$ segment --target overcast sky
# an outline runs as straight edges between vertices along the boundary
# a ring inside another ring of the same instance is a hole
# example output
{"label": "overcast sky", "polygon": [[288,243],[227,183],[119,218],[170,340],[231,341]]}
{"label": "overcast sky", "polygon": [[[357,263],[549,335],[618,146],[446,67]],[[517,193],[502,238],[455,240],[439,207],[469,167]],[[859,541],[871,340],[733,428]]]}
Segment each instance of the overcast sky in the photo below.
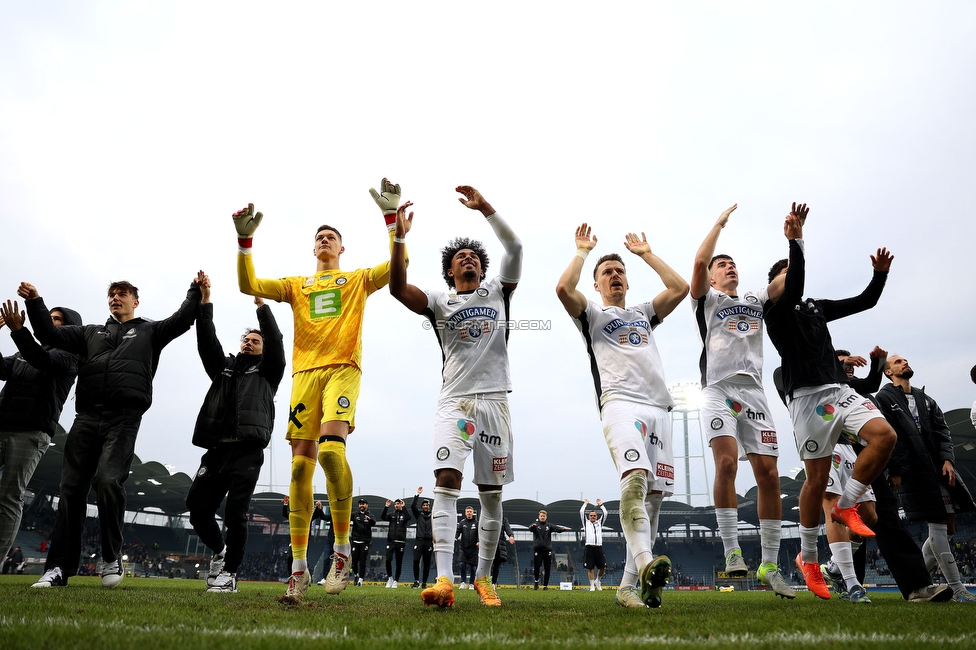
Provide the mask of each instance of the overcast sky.
{"label": "overcast sky", "polygon": [[[438,250],[454,235],[483,239],[496,267],[502,250],[483,218],[456,202],[455,185],[473,184],[508,221],[524,243],[523,275],[511,309],[514,318],[543,322],[545,329],[511,333],[516,478],[505,498],[619,498],[619,486],[602,434],[582,339],[555,297],[555,283],[574,253],[574,228],[589,221],[600,241],[595,253],[621,252],[628,263],[631,303],[649,300],[663,288],[655,273],[622,247],[626,232],[646,232],[653,249],[688,280],[696,248],[722,209],[739,204],[717,247],[737,258],[743,290],[761,287],[770,264],[788,253],[781,226],[793,200],[812,206],[805,230],[809,297],[840,298],[858,294],[871,278],[869,254],[886,245],[896,256],[885,292],[875,310],[831,324],[834,344],[865,356],[875,344],[908,357],[917,378],[945,410],[970,406],[973,398],[972,254],[976,135],[976,5],[958,2],[902,3],[660,3],[494,2],[490,3],[0,2],[0,216],[3,226],[0,298],[14,297],[19,281],[33,282],[49,305],[73,306],[89,324],[107,318],[106,284],[124,277],[141,288],[138,315],[159,320],[177,308],[197,268],[211,274],[218,335],[229,352],[254,319],[252,300],[238,292],[232,212],[252,201],[266,215],[254,241],[254,264],[261,278],[313,273],[312,241],[317,225],[331,223],[344,234],[343,270],[374,265],[388,256],[386,230],[367,190],[387,175],[416,206],[408,281],[422,288],[443,289]],[[383,289],[368,300],[363,341],[364,372],[357,424],[347,447],[357,492],[397,496],[432,487],[431,425],[440,382],[440,354],[433,334]],[[208,384],[190,332],[164,350],[156,379],[154,404],[143,420],[136,454],[193,475],[203,451],[190,445],[192,426]],[[669,382],[696,381],[699,347],[689,302],[679,307],[655,332]],[[291,381],[278,390],[276,431],[258,489],[287,489],[291,456],[284,437]],[[775,397],[770,374],[780,360],[767,340],[765,376],[781,443],[780,474],[799,466],[787,413]],[[289,305],[273,305],[290,353],[292,325]],[[739,493],[755,484],[747,464],[740,465]],[[705,492],[701,462],[693,466],[693,492]],[[61,422],[69,428],[75,407],[70,401]],[[15,352],[5,328],[0,352]],[[585,279],[579,287],[593,300],[599,297]]]}

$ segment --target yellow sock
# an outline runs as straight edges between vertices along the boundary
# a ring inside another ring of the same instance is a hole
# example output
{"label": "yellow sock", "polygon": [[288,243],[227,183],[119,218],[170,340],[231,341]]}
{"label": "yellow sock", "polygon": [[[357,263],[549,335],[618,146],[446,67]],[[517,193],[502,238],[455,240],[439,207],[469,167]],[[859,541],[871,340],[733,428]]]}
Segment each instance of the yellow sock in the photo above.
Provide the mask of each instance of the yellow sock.
{"label": "yellow sock", "polygon": [[289,514],[290,534],[293,558],[297,560],[306,560],[311,517],[313,508],[313,477],[316,464],[315,460],[301,455],[295,455],[292,460],[292,473],[289,496]]}
{"label": "yellow sock", "polygon": [[319,444],[318,460],[326,475],[326,484],[332,516],[333,528],[337,545],[349,544],[349,531],[352,508],[351,502],[353,481],[351,470],[346,459],[344,443],[331,440]]}

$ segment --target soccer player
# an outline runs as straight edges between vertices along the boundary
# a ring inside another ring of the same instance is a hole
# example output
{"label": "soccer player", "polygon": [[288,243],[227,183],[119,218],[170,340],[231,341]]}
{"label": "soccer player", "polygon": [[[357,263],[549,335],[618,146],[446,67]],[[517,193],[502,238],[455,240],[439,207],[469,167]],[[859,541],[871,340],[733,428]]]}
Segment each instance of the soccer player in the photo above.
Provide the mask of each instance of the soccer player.
{"label": "soccer player", "polygon": [[593,268],[594,287],[601,297],[602,305],[588,300],[577,288],[584,261],[598,241],[585,222],[575,232],[576,253],[559,280],[556,290],[558,297],[580,331],[587,349],[606,441],[619,476],[621,488],[620,519],[627,545],[627,563],[616,599],[618,604],[628,607],[660,607],[663,588],[671,576],[671,562],[665,555],[653,559],[652,552],[663,495],[673,493],[674,475],[670,411],[674,403],[666,385],[661,359],[651,331],[688,295],[688,283],[651,250],[645,235],[627,234],[624,245],[655,271],[666,287],[650,302],[627,307],[628,276],[622,259],[616,252],[602,256]]}
{"label": "soccer player", "polygon": [[99,573],[103,587],[114,588],[123,580],[122,538],[126,497],[124,484],[129,477],[136,440],[143,415],[152,404],[152,383],[163,348],[191,327],[199,311],[200,291],[198,274],[177,311],[170,317],[157,321],[137,317],[134,312],[139,305],[138,289],[126,280],[109,284],[107,299],[110,316],[104,324],[55,326],[42,298],[33,284],[22,282],[17,292],[25,301],[27,314],[39,342],[79,356],[78,381],[75,394],[76,416],[69,432],[64,450],[58,509],[44,573],[33,588],[63,587],[78,571],[89,491],[94,487],[96,493],[102,557]]}
{"label": "soccer player", "polygon": [[781,356],[783,390],[793,425],[798,452],[804,463],[806,478],[799,497],[799,529],[802,550],[795,560],[811,592],[823,599],[831,598],[818,562],[817,544],[821,508],[828,480],[833,448],[842,432],[864,445],[842,495],[831,511],[831,518],[863,537],[875,537],[858,515],[857,502],[884,468],[895,442],[895,434],[871,401],[852,389],[843,365],[836,356],[827,326],[828,322],[867,310],[876,304],[882,292],[893,257],[882,247],[871,258],[874,273],[870,285],[859,295],[842,301],[803,299],[805,268],[802,229],[809,210],[806,205],[794,203],[784,225],[784,233],[789,242],[789,257],[774,264],[769,272],[768,282],[785,273],[783,292],[777,296],[772,295],[764,307],[764,316],[769,337]]}
{"label": "soccer player", "polygon": [[[354,431],[357,400],[360,388],[362,324],[366,298],[389,281],[389,260],[384,261],[372,268],[340,271],[340,256],[345,250],[339,230],[327,224],[319,227],[315,235],[313,253],[317,261],[314,274],[276,279],[257,279],[252,260],[253,234],[264,216],[251,204],[233,215],[239,243],[238,268],[239,285],[242,293],[291,304],[294,321],[293,382],[287,435],[292,451],[292,474],[290,486],[290,531],[293,555],[292,571],[286,594],[278,599],[288,605],[300,602],[312,580],[307,561],[308,534],[312,509],[312,483],[316,461],[323,467],[334,521],[336,542],[325,587],[328,594],[339,594],[349,581],[351,547],[349,533],[351,519],[353,478],[345,455],[347,436]],[[383,178],[380,193],[369,191],[382,212],[392,240],[400,188]]]}
{"label": "soccer player", "polygon": [[588,571],[588,577],[590,584],[590,591],[602,590],[601,579],[605,573],[607,564],[602,544],[602,529],[607,517],[607,511],[601,499],[597,499],[596,504],[600,509],[601,513],[593,510],[586,514],[586,509],[589,504],[589,500],[584,500],[580,510],[580,516],[584,534],[584,566]]}
{"label": "soccer player", "polygon": [[719,236],[737,205],[733,205],[721,214],[702,243],[695,257],[690,290],[698,334],[703,344],[700,360],[703,422],[709,422],[708,437],[715,464],[714,500],[716,517],[726,560],[725,572],[734,577],[745,577],[748,571],[738,540],[738,516],[735,480],[741,451],[750,464],[757,483],[762,562],[755,575],[782,598],[795,598],[796,592],[785,580],[777,565],[782,529],[782,510],[780,482],[777,466],[778,440],[762,384],[763,344],[762,324],[763,306],[771,293],[782,292],[783,280],[777,279],[759,291],[738,292],[739,277],[736,264],[730,255],[714,253]]}
{"label": "soccer player", "polygon": [[[19,531],[23,510],[23,495],[40,460],[50,446],[65,402],[78,371],[78,356],[51,347],[40,345],[24,325],[25,312],[19,310],[17,302],[0,303],[0,327],[7,326],[18,351],[15,355],[0,357],[0,380],[6,382],[0,394],[0,556],[5,558]],[[49,313],[55,326],[82,324],[79,313],[67,308],[56,307]]]}
{"label": "soccer player", "polygon": [[[248,533],[248,509],[264,460],[264,450],[271,440],[275,416],[274,398],[285,371],[286,362],[282,336],[269,306],[260,298],[254,298],[259,329],[248,328],[242,338],[238,355],[225,355],[215,331],[209,278],[203,277],[200,283],[202,298],[196,326],[198,352],[211,384],[197,418],[192,437],[193,445],[207,449],[185,499],[194,531],[213,553],[206,582],[210,593],[237,593],[237,570],[244,557]],[[226,503],[223,518],[225,535],[214,517],[226,495]]]}
{"label": "soccer player", "polygon": [[897,443],[888,466],[889,480],[899,495],[907,521],[925,521],[928,526],[928,536],[922,547],[927,569],[931,571],[937,564],[954,593],[953,601],[976,604],[976,596],[969,592],[962,582],[949,539],[955,531],[955,514],[976,511],[976,504],[961,476],[955,469],[955,455],[950,431],[940,407],[924,390],[912,387],[913,369],[904,357],[895,354],[887,359],[884,374],[892,383],[884,386],[877,394],[879,408],[897,432]]}
{"label": "soccer player", "polygon": [[474,586],[484,606],[502,606],[489,576],[496,551],[502,518],[502,487],[514,480],[512,461],[512,436],[507,394],[511,389],[507,343],[510,301],[521,277],[522,244],[513,230],[474,187],[458,186],[460,204],[482,213],[504,249],[497,278],[484,282],[489,260],[481,242],[465,238],[453,239],[442,251],[442,272],[450,292],[424,291],[407,283],[403,238],[414,215],[405,217],[406,203],[397,214],[397,233],[392,252],[390,293],[410,310],[428,317],[441,348],[443,381],[434,424],[434,473],[436,478],[432,519],[435,561],[438,577],[434,585],[420,593],[425,605],[453,606],[453,543],[456,526],[456,503],[460,493],[464,461],[473,455],[473,481],[478,487],[481,507],[479,533],[478,560]]}

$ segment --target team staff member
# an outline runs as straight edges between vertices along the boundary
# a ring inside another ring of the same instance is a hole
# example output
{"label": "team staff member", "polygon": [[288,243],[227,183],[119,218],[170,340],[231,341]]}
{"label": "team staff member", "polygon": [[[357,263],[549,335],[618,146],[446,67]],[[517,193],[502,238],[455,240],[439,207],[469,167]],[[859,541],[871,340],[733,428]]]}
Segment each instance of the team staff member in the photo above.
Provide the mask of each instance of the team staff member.
{"label": "team staff member", "polygon": [[[25,312],[18,310],[18,303],[9,301],[0,305],[0,327],[6,324],[19,351],[13,355],[0,358],[0,379],[6,383],[0,394],[0,557],[5,557],[19,530],[23,511],[23,495],[41,458],[49,447],[66,399],[77,374],[78,363],[76,355],[39,344],[24,326]],[[50,318],[55,325],[82,325],[81,319],[77,312],[63,307],[51,309]]]}
{"label": "team staff member", "polygon": [[362,586],[363,580],[366,574],[367,562],[369,554],[369,549],[372,538],[372,528],[377,525],[377,521],[369,512],[367,499],[360,498],[358,502],[358,510],[352,516],[350,537],[351,535],[352,563],[352,569],[356,577],[355,586]]}
{"label": "team staff member", "polygon": [[[309,525],[312,512],[312,483],[316,461],[324,469],[337,540],[325,586],[327,594],[340,594],[349,581],[351,547],[349,533],[352,510],[352,473],[346,458],[346,439],[354,431],[357,400],[360,388],[362,324],[366,298],[389,281],[389,259],[369,269],[340,271],[340,256],[345,250],[339,230],[326,224],[316,230],[313,253],[317,261],[314,274],[273,279],[257,279],[251,255],[253,235],[263,216],[251,204],[233,215],[239,243],[238,278],[241,292],[291,304],[294,320],[293,381],[287,435],[292,452],[290,531],[294,557],[287,592],[278,600],[292,605],[301,601],[311,581],[307,558]],[[381,193],[369,190],[383,214],[392,241],[400,189],[383,178]]]}
{"label": "team staff member", "polygon": [[[389,522],[388,539],[386,550],[386,570],[388,575],[387,588],[397,588],[402,569],[402,564],[406,541],[407,527],[410,520],[410,514],[403,509],[404,502],[401,498],[394,501],[387,500],[381,515],[382,520]],[[395,509],[390,513],[389,508],[392,503]],[[396,566],[395,573],[393,569],[394,558]]]}
{"label": "team staff member", "polygon": [[552,534],[571,531],[571,528],[548,522],[547,510],[540,510],[537,520],[528,528],[533,533],[534,576],[534,589],[539,590],[540,568],[543,569],[543,589],[547,591],[550,578],[553,549],[552,548]]}
{"label": "team staff member", "polygon": [[506,540],[509,545],[515,545],[514,533],[507,517],[503,517],[501,528],[499,531],[499,538],[495,558],[492,565],[491,572],[491,576],[492,584],[497,586],[500,569],[501,564],[506,563],[508,558],[508,551],[506,547]]}
{"label": "team staff member", "polygon": [[[242,337],[239,354],[225,356],[214,327],[209,278],[204,278],[200,284],[202,299],[196,327],[198,352],[207,374],[212,382],[197,418],[192,443],[207,450],[185,498],[191,524],[199,537],[213,552],[207,581],[209,593],[236,593],[236,574],[244,555],[247,540],[248,508],[264,459],[264,448],[269,444],[274,424],[274,398],[286,366],[282,336],[270,308],[259,298],[255,298],[259,329],[247,329]],[[226,539],[214,516],[226,495],[226,502],[223,520],[226,533]]]}
{"label": "team staff member", "polygon": [[588,577],[590,584],[590,591],[602,590],[601,579],[605,573],[607,564],[602,545],[602,529],[608,514],[602,500],[597,499],[596,504],[601,509],[601,515],[595,509],[586,514],[586,509],[589,504],[589,500],[584,500],[580,510],[580,516],[584,534],[584,566],[588,571]]}
{"label": "team staff member", "polygon": [[430,502],[425,498],[418,509],[418,502],[423,489],[419,487],[417,493],[412,501],[411,510],[417,522],[416,527],[415,543],[413,551],[413,569],[415,580],[412,587],[426,589],[430,570],[430,564],[433,553],[433,541]]}
{"label": "team staff member", "polygon": [[457,523],[455,537],[458,542],[458,560],[461,589],[472,589],[475,575],[475,571],[478,560],[479,532],[478,519],[472,506],[466,506],[464,513],[464,517]]}
{"label": "team staff member", "polygon": [[121,560],[122,530],[126,501],[124,483],[128,478],[142,416],[152,403],[152,383],[162,349],[191,327],[199,310],[201,271],[192,282],[185,300],[174,314],[158,322],[134,316],[139,303],[137,288],[127,281],[112,282],[108,289],[109,320],[100,325],[56,327],[37,289],[31,284],[22,282],[17,293],[26,300],[26,311],[39,342],[79,355],[79,371],[75,397],[77,414],[69,433],[64,451],[58,510],[44,574],[33,587],[65,586],[69,577],[76,575],[81,555],[88,494],[93,486],[96,492],[102,556],[101,574],[103,587],[116,587],[124,576]]}

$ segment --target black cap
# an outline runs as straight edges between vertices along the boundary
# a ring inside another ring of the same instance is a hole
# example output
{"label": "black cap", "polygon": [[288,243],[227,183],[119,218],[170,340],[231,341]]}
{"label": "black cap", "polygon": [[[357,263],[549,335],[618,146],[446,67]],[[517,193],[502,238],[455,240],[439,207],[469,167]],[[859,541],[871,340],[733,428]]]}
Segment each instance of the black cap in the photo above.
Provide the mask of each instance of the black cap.
{"label": "black cap", "polygon": [[358,502],[360,504],[364,504],[364,503],[368,505],[368,501],[366,499],[362,498],[360,498]]}

